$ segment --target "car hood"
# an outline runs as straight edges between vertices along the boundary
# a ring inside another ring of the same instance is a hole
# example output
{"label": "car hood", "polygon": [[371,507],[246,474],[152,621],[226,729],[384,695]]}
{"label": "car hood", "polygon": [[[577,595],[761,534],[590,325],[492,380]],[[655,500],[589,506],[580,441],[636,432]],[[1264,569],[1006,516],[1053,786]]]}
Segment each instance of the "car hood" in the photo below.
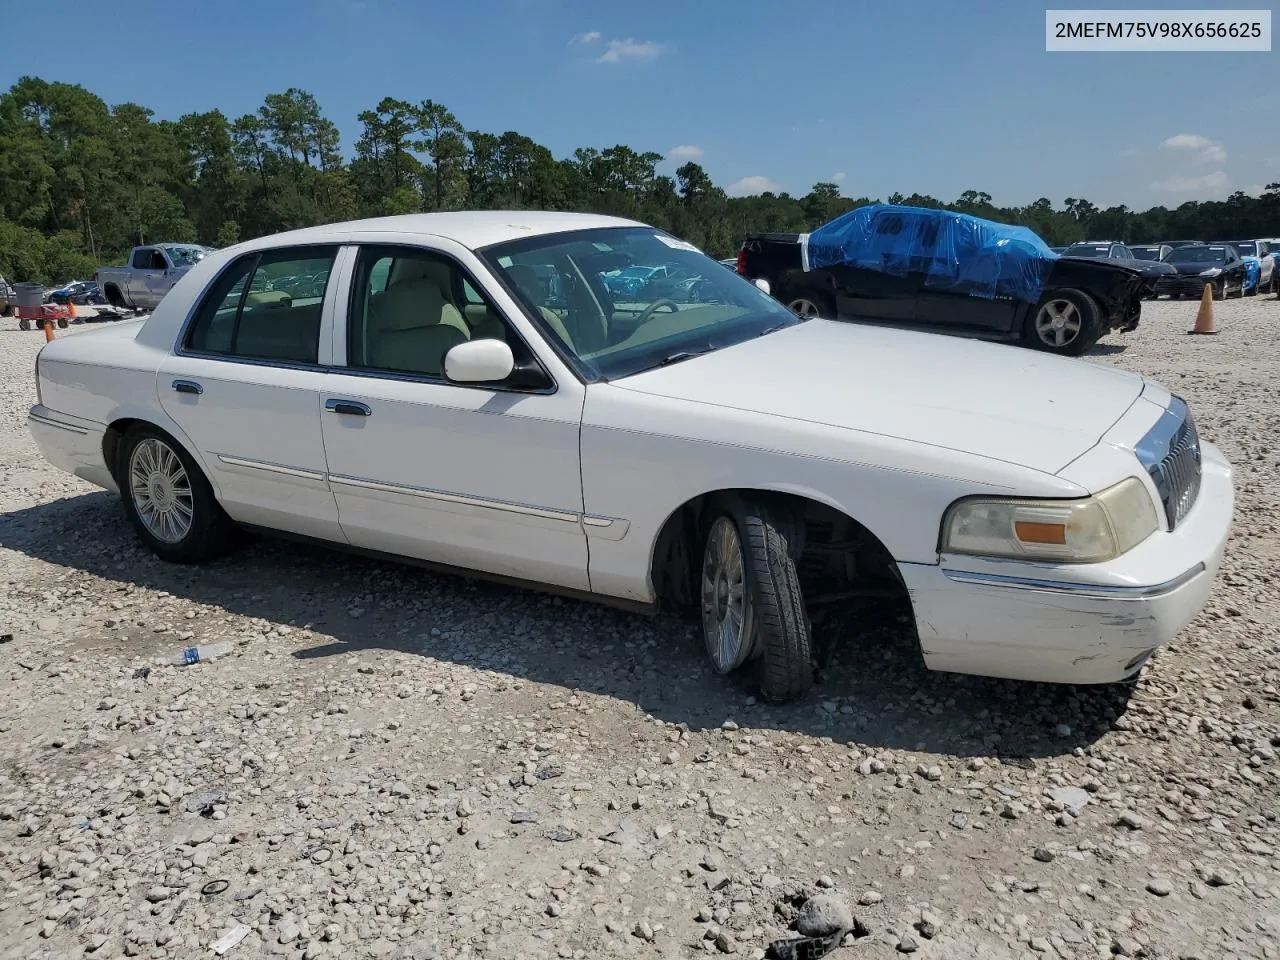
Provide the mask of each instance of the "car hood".
{"label": "car hood", "polygon": [[727,348],[612,382],[616,388],[816,423],[957,450],[1054,474],[1094,446],[1138,398],[1146,382],[1135,374],[1016,346],[990,343],[953,336],[815,319]]}
{"label": "car hood", "polygon": [[1178,274],[1185,275],[1197,275],[1207,270],[1215,268],[1224,269],[1223,263],[1208,261],[1202,262],[1180,262],[1170,265],[1174,266]]}

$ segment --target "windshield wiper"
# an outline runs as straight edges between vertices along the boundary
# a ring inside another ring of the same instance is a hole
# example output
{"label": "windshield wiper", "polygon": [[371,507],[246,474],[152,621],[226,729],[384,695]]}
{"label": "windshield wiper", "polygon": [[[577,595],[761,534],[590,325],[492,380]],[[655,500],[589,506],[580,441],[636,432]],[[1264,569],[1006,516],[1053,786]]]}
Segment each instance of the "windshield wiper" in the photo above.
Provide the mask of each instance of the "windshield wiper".
{"label": "windshield wiper", "polygon": [[687,350],[676,351],[663,357],[649,367],[661,367],[681,362],[712,351],[717,348],[708,343],[706,346]]}

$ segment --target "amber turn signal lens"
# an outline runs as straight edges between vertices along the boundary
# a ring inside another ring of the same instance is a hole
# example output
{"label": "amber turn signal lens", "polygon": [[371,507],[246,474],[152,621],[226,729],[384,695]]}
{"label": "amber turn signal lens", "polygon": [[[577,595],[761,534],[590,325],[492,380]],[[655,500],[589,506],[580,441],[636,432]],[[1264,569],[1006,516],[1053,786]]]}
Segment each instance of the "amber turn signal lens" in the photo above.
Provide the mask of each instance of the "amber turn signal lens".
{"label": "amber turn signal lens", "polygon": [[1061,524],[1016,521],[1014,525],[1016,535],[1019,540],[1026,543],[1066,545],[1066,526]]}

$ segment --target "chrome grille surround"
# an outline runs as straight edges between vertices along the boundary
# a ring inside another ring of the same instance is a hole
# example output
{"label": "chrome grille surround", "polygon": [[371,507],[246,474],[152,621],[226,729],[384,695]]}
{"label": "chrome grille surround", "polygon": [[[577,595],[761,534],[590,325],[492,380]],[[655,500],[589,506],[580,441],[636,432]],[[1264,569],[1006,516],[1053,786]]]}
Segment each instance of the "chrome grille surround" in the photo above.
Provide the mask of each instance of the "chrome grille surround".
{"label": "chrome grille surround", "polygon": [[1158,492],[1170,530],[1174,530],[1194,505],[1200,490],[1202,467],[1200,442],[1197,429],[1186,403],[1176,395],[1167,410],[1136,446],[1135,453],[1151,478]]}

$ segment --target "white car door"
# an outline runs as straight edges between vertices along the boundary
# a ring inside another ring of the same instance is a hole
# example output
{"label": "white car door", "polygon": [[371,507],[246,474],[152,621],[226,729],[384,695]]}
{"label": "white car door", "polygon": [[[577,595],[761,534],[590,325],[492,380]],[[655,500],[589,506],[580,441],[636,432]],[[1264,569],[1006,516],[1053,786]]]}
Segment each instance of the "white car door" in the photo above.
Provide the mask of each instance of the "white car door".
{"label": "white car door", "polygon": [[331,289],[318,296],[296,299],[270,289],[271,278],[331,268],[342,250],[336,245],[272,249],[247,255],[233,262],[214,282],[192,315],[173,353],[160,366],[157,388],[162,407],[201,451],[225,510],[237,521],[342,542],[335,500],[328,487],[321,424],[320,390],[324,380],[323,364],[328,363],[335,301]]}
{"label": "white car door", "polygon": [[[582,500],[578,442],[585,386],[569,377],[554,381],[518,331],[461,261],[469,252],[449,241],[432,237],[432,246],[369,243],[351,249],[351,264],[339,284],[346,322],[335,327],[334,362],[321,393],[324,447],[343,532],[352,545],[517,579],[588,590],[586,537],[581,524]],[[443,354],[455,343],[487,337],[505,339],[517,357],[537,369],[525,382],[491,386],[449,383],[442,374]]]}

